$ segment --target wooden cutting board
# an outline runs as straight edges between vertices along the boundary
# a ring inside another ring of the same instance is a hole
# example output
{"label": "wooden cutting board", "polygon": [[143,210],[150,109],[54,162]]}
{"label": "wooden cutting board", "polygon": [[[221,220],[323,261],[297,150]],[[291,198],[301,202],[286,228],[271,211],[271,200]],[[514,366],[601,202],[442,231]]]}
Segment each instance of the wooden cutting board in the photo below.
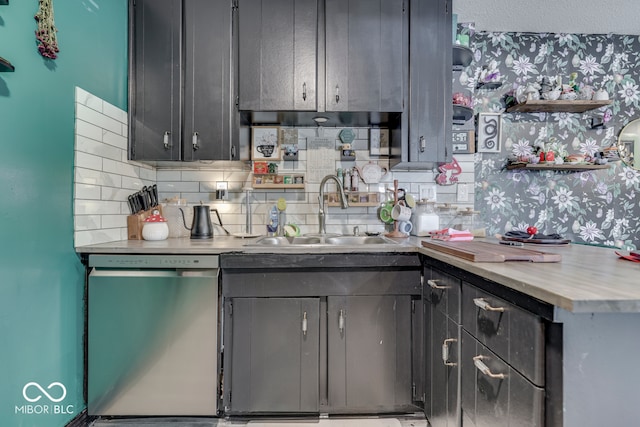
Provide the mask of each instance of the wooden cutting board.
{"label": "wooden cutting board", "polygon": [[494,262],[517,261],[544,262],[557,262],[561,261],[561,255],[534,250],[498,244],[497,243],[476,241],[465,241],[451,242],[443,241],[423,240],[421,245],[427,248],[462,258],[474,262]]}

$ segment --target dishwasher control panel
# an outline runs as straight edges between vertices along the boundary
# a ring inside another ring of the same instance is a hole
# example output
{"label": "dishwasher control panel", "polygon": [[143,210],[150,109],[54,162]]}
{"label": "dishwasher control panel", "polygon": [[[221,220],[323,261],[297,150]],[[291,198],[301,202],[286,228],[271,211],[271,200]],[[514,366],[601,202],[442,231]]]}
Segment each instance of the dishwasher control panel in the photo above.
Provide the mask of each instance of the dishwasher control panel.
{"label": "dishwasher control panel", "polygon": [[219,267],[219,257],[216,255],[135,255],[131,254],[121,255],[97,255],[90,255],[88,262],[89,267],[106,268],[117,268],[121,269],[126,268],[134,269],[141,268],[174,269],[210,269]]}

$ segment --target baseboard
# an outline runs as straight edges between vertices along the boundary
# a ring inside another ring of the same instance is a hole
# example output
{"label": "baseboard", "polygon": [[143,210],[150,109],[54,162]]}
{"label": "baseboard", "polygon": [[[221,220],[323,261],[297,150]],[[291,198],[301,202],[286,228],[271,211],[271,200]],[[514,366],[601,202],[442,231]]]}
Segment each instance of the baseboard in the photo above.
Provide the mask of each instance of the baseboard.
{"label": "baseboard", "polygon": [[94,422],[97,417],[93,416],[89,416],[86,409],[85,409],[77,415],[68,423],[67,423],[65,427],[88,427],[93,420]]}

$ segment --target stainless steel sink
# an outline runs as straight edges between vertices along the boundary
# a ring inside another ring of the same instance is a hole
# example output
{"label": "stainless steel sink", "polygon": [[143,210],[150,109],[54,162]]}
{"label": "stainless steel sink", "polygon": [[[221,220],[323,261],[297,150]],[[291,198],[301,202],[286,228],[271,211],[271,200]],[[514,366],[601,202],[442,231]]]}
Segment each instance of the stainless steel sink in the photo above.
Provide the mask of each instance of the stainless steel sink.
{"label": "stainless steel sink", "polygon": [[244,245],[249,247],[254,246],[321,246],[352,246],[367,245],[398,244],[394,240],[381,236],[364,236],[332,235],[323,236],[319,235],[309,236],[290,237],[278,236],[267,236],[260,238],[254,242],[250,242]]}
{"label": "stainless steel sink", "polygon": [[329,237],[325,238],[325,243],[332,245],[361,245],[363,244],[367,245],[372,244],[396,244],[397,242],[387,238],[380,236],[340,236],[338,237]]}

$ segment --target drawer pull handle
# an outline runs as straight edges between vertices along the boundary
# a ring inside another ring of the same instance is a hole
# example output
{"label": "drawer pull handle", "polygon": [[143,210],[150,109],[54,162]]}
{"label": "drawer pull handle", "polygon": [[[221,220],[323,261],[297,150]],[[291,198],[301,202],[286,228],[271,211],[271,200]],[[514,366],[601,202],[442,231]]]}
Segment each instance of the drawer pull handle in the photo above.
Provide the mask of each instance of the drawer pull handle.
{"label": "drawer pull handle", "polygon": [[451,338],[444,340],[442,346],[442,359],[445,366],[457,366],[457,363],[453,362],[449,362],[449,344],[453,342],[457,342],[457,339]]}
{"label": "drawer pull handle", "polygon": [[302,95],[303,101],[306,101],[307,97],[307,88],[306,83],[307,82],[303,83],[303,90]]}
{"label": "drawer pull handle", "polygon": [[437,284],[438,280],[430,279],[428,280],[427,281],[428,285],[433,289],[443,290],[449,288],[446,286],[442,286]]}
{"label": "drawer pull handle", "polygon": [[473,357],[474,364],[479,371],[485,375],[491,378],[498,379],[503,379],[507,376],[504,374],[496,374],[492,373],[488,366],[481,360],[485,357],[481,355],[477,356]]}
{"label": "drawer pull handle", "polygon": [[339,313],[339,329],[340,333],[342,333],[344,332],[345,322],[344,310],[340,310]]}
{"label": "drawer pull handle", "polygon": [[302,327],[302,331],[304,336],[306,336],[308,327],[307,314],[306,310],[303,314]]}
{"label": "drawer pull handle", "polygon": [[504,312],[506,310],[502,307],[494,307],[489,304],[485,299],[481,298],[474,298],[473,300],[475,305],[483,310],[488,311]]}

